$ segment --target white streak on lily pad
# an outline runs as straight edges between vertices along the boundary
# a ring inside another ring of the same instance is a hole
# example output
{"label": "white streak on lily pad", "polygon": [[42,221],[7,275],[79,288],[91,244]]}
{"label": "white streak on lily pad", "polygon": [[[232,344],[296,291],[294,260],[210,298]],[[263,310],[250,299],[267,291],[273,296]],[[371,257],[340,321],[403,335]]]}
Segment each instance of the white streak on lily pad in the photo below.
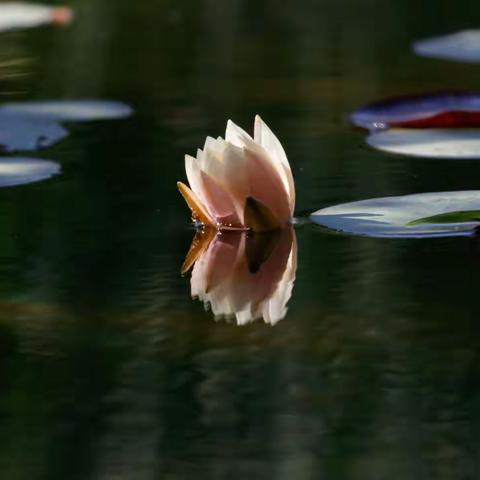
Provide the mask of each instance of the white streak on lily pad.
{"label": "white streak on lily pad", "polygon": [[51,23],[64,24],[69,22],[72,17],[72,11],[66,7],[55,7],[39,4],[24,2],[8,2],[4,3],[0,3],[0,32],[13,30],[30,28]]}
{"label": "white streak on lily pad", "polygon": [[469,62],[480,62],[480,30],[467,30],[451,34],[420,40],[413,44],[413,49],[415,53],[421,56],[458,61]]}
{"label": "white streak on lily pad", "polygon": [[[480,224],[480,191],[457,191],[451,192],[429,193],[387,197],[342,204],[322,209],[312,214],[310,218],[313,222],[333,230],[358,235],[375,237],[410,238],[424,238],[440,236],[470,236]],[[438,217],[436,221],[430,217]],[[456,217],[460,221],[453,221]]]}
{"label": "white streak on lily pad", "polygon": [[31,118],[43,118],[51,120],[62,121],[66,122],[71,121],[80,122],[107,119],[115,119],[128,117],[133,113],[132,108],[121,102],[114,101],[94,100],[57,100],[53,101],[46,101],[10,103],[5,104],[0,107],[0,117],[4,114],[16,114],[28,116]]}
{"label": "white streak on lily pad", "polygon": [[47,179],[59,173],[61,168],[58,163],[48,160],[44,160],[29,158],[14,157],[10,158],[6,157],[0,157],[0,187],[7,187],[36,182]]}
{"label": "white streak on lily pad", "polygon": [[480,159],[480,130],[476,129],[391,129],[382,131],[375,131],[367,137],[367,143],[374,148],[392,153],[420,157],[454,159]]}

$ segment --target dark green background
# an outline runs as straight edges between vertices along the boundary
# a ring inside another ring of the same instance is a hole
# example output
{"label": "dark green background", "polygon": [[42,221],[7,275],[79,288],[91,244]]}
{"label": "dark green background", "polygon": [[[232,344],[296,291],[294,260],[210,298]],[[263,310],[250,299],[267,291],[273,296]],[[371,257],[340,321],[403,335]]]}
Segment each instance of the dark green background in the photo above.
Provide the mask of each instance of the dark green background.
{"label": "dark green background", "polygon": [[480,245],[473,239],[385,240],[330,235],[313,226],[298,226],[299,265],[288,317],[272,328],[260,322],[244,327],[214,320],[199,302],[191,302],[189,280],[178,273],[193,233],[186,208],[174,184],[184,176],[183,156],[201,146],[206,135],[222,135],[228,117],[251,132],[254,115],[259,112],[285,145],[296,179],[298,216],[331,204],[379,196],[480,187],[480,163],[412,159],[376,152],[363,145],[363,133],[349,127],[348,113],[366,102],[393,95],[455,89],[480,89],[480,66],[413,57],[409,46],[414,39],[478,26],[480,3],[471,1],[367,0],[282,1],[212,0],[80,0],[73,4],[77,15],[73,26],[0,35],[0,101],[67,98],[117,99],[129,103],[137,112],[131,119],[72,125],[70,138],[37,155],[61,162],[64,174],[44,183],[0,190],[0,478],[5,479],[216,479],[441,480],[479,478],[480,362],[479,285]]}

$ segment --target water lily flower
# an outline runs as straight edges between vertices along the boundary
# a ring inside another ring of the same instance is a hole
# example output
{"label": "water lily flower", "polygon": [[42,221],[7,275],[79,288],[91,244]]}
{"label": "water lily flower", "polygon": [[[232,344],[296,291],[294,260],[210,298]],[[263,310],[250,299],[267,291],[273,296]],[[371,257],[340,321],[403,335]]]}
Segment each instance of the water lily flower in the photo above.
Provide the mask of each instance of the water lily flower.
{"label": "water lily flower", "polygon": [[295,279],[297,264],[297,249],[294,229],[290,227],[272,232],[252,235],[246,232],[236,231],[219,232],[211,228],[202,229],[197,232],[182,269],[183,273],[193,267],[191,278],[191,296],[200,300],[211,309],[216,318],[234,318],[239,326],[261,318],[267,323],[272,325],[284,318],[287,312],[287,304],[291,296]]}
{"label": "water lily flower", "polygon": [[255,117],[254,138],[229,120],[227,124],[225,139],[207,137],[203,150],[198,150],[196,158],[189,155],[185,155],[185,167],[190,188],[181,182],[176,183],[192,213],[192,217],[195,222],[221,230],[238,230],[267,231],[282,228],[290,223],[294,211],[295,201],[295,188],[292,174],[286,154],[280,142],[258,115]]}

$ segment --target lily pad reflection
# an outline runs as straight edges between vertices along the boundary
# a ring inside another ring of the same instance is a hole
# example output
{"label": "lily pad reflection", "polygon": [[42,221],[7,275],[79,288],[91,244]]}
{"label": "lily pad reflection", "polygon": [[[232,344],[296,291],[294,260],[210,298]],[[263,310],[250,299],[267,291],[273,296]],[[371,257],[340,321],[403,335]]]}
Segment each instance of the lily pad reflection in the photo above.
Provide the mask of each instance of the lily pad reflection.
{"label": "lily pad reflection", "polygon": [[419,40],[413,44],[413,49],[416,54],[422,56],[443,59],[465,62],[480,62],[480,30],[466,30],[442,36]]}
{"label": "lily pad reflection", "polygon": [[421,130],[409,129],[392,129],[390,130],[372,132],[367,138],[367,143],[374,148],[387,152],[419,157],[453,159],[480,159],[480,129],[425,129]]}
{"label": "lily pad reflection", "polygon": [[467,236],[472,235],[480,224],[480,191],[458,191],[452,192],[429,193],[387,197],[342,204],[322,209],[314,213],[310,217],[313,222],[334,230],[352,234],[376,237],[407,237],[419,238],[443,236]]}
{"label": "lily pad reflection", "polygon": [[8,103],[0,106],[0,116],[5,115],[20,115],[25,116],[31,119],[45,119],[66,122],[72,121],[79,122],[108,119],[115,119],[129,117],[132,113],[132,108],[121,102],[113,101],[91,100],[55,100],[53,101],[45,101],[14,103]]}
{"label": "lily pad reflection", "polygon": [[24,158],[16,157],[10,158],[0,157],[0,187],[8,187],[36,182],[47,179],[59,173],[61,169],[59,164],[53,161],[30,158]]}
{"label": "lily pad reflection", "polygon": [[183,273],[193,267],[191,277],[191,293],[193,298],[197,298],[210,308],[216,318],[233,318],[238,325],[243,325],[258,319],[263,319],[265,323],[274,324],[286,316],[287,304],[291,296],[296,273],[297,261],[297,251],[295,233],[292,228],[281,231],[251,235],[246,232],[225,232],[219,233],[212,228],[198,231],[193,241],[182,269]]}
{"label": "lily pad reflection", "polygon": [[383,129],[393,127],[416,128],[439,128],[480,127],[480,92],[444,92],[432,94],[397,97],[366,105],[355,112],[351,115],[352,122],[357,126],[371,130]]}
{"label": "lily pad reflection", "polygon": [[21,151],[28,151],[51,146],[68,135],[68,131],[61,122],[81,122],[105,119],[123,118],[130,115],[132,111],[130,107],[120,102],[84,100],[80,101],[59,101],[11,103],[0,106],[0,145],[3,152]]}

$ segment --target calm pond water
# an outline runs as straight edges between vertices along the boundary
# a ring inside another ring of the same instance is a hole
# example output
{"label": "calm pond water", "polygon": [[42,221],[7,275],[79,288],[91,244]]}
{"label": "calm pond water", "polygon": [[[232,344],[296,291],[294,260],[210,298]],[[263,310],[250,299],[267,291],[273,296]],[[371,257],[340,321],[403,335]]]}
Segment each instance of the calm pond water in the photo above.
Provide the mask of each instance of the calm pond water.
{"label": "calm pond water", "polygon": [[111,99],[124,102],[136,110],[132,118],[68,124],[69,136],[50,148],[27,155],[59,162],[63,173],[43,182],[0,190],[0,478],[5,479],[374,479],[478,479],[480,438],[480,325],[478,318],[480,243],[468,238],[411,240],[375,239],[331,234],[314,225],[297,225],[298,271],[287,317],[272,327],[260,321],[244,326],[215,318],[197,301],[191,301],[189,277],[179,274],[194,232],[175,183],[185,178],[183,154],[193,154],[207,135],[223,135],[228,117],[251,132],[255,113],[260,114],[284,143],[296,179],[298,217],[337,203],[391,195],[480,188],[480,163],[401,157],[368,148],[363,133],[349,126],[348,114],[363,104],[391,96],[449,89],[479,89],[480,66],[416,57],[409,51],[412,40],[478,26],[480,3],[458,0],[450,2],[402,0],[366,1],[254,1],[80,0],[71,3],[77,14],[72,26],[2,34],[0,49],[0,102],[63,99]]}

